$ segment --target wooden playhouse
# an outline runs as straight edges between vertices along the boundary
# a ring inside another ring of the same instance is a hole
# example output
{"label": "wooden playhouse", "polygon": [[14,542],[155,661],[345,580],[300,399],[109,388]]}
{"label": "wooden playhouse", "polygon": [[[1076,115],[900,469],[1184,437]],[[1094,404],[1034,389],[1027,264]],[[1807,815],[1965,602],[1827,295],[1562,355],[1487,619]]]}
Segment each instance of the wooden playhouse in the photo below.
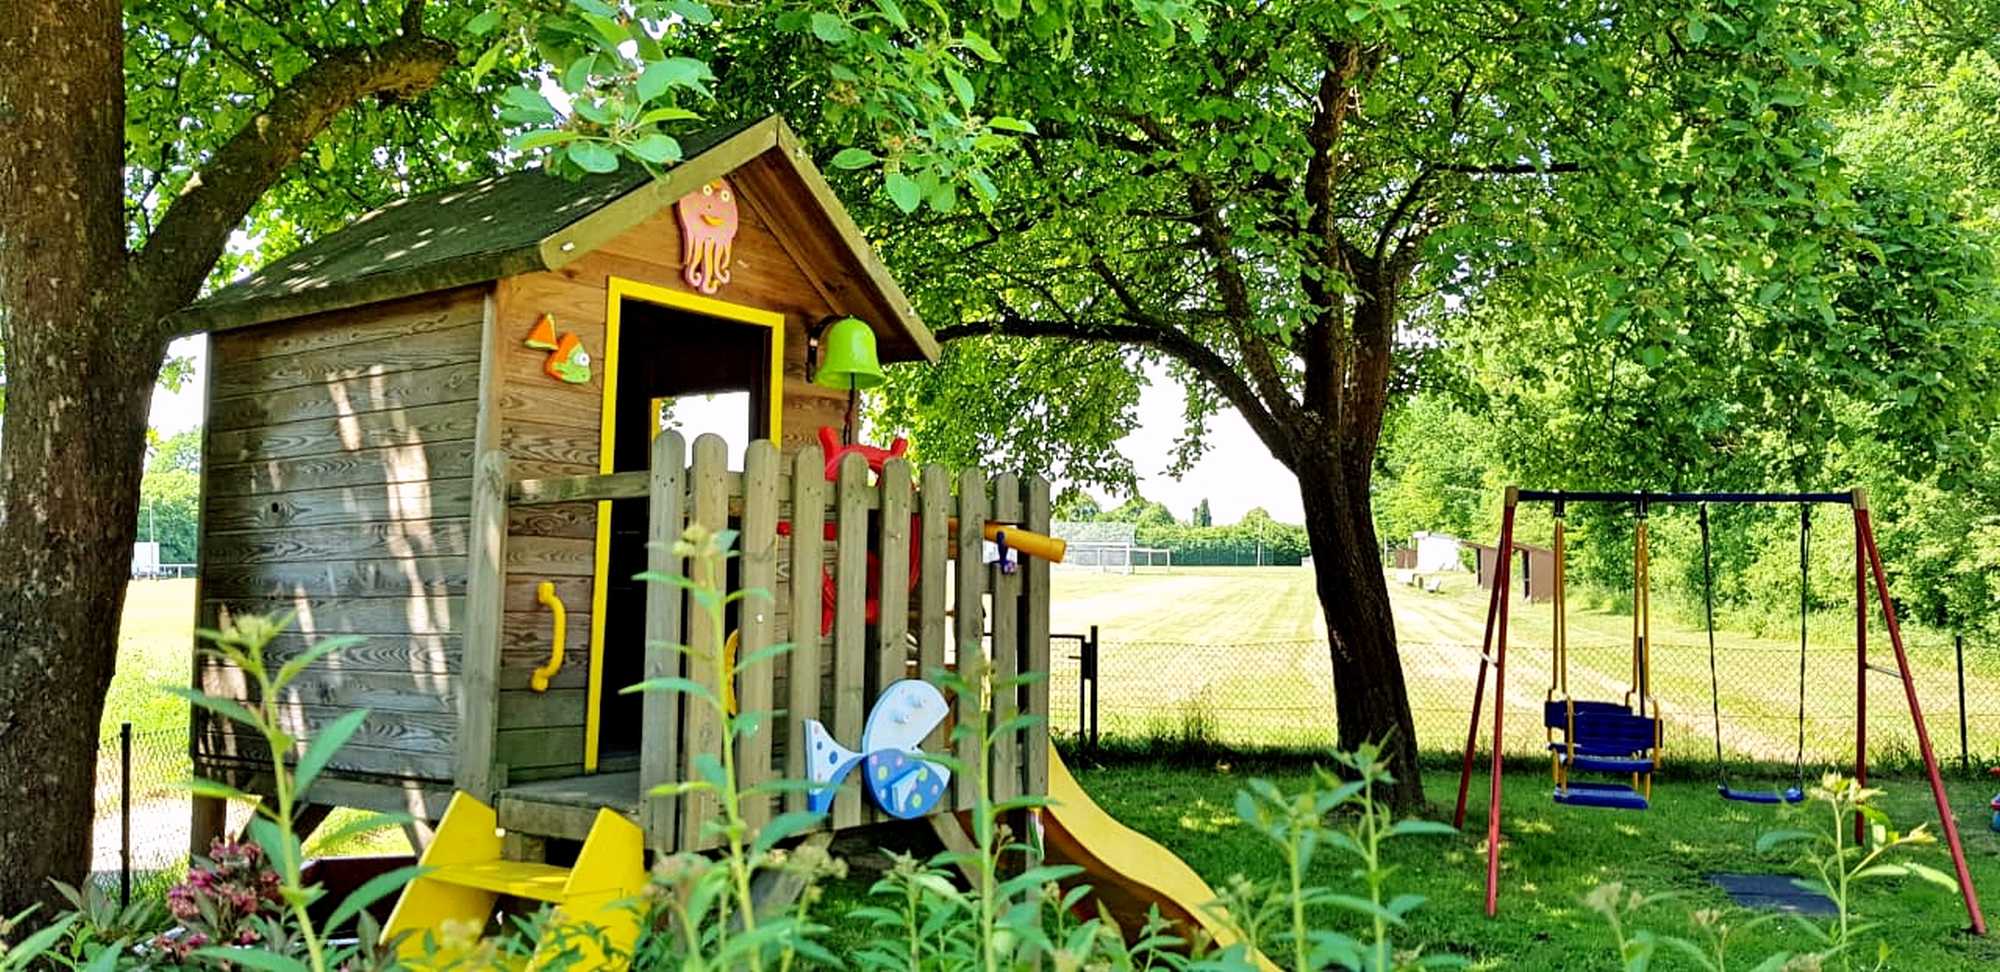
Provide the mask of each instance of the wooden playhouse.
{"label": "wooden playhouse", "polygon": [[[187,312],[209,332],[209,408],[204,450],[198,619],[211,628],[234,614],[296,612],[296,627],[275,648],[291,657],[325,636],[360,634],[363,642],[315,665],[282,705],[305,733],[361,706],[372,715],[305,798],[315,805],[378,808],[438,822],[459,790],[491,807],[517,858],[593,833],[602,810],[633,825],[654,852],[702,847],[701,805],[640,796],[655,785],[691,777],[694,759],[721,744],[716,720],[673,695],[618,692],[648,676],[713,674],[648,640],[715,649],[673,588],[631,580],[642,569],[683,570],[663,545],[691,522],[743,531],[731,584],[773,590],[775,602],[731,618],[742,658],[780,640],[796,644],[791,654],[746,672],[734,688],[744,708],[786,713],[738,745],[745,779],[803,778],[805,716],[851,747],[875,698],[890,682],[955,663],[959,646],[983,646],[998,673],[1048,669],[1048,564],[1027,557],[1011,572],[954,553],[978,548],[989,519],[1046,533],[1050,501],[1046,482],[890,462],[876,476],[851,454],[828,480],[816,432],[840,423],[847,397],[808,381],[808,341],[826,321],[851,314],[872,326],[883,363],[934,359],[936,343],[782,120],[774,117],[685,142],[687,159],[658,180],[630,172],[569,182],[530,170],[404,200],[369,214],[208,298]],[[196,774],[256,788],[268,758],[255,741],[197,710],[192,745]],[[992,784],[996,797],[1045,790],[1049,756],[1044,722],[999,747]],[[831,808],[835,828],[887,818],[849,785]],[[198,660],[196,682],[209,693],[248,697],[241,672]],[[218,803],[196,801],[196,847],[223,826]],[[1037,685],[997,705],[1047,714],[1047,690]],[[971,782],[960,778],[939,811],[965,807]],[[757,821],[784,807],[752,806]]]}

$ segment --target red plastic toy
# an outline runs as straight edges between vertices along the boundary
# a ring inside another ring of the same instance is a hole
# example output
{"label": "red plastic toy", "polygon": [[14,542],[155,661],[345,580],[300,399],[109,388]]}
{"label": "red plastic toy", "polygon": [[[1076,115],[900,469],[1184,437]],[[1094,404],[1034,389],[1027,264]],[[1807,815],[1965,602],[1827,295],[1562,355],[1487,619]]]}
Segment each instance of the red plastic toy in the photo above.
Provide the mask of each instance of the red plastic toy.
{"label": "red plastic toy", "polygon": [[906,456],[909,444],[906,438],[896,437],[887,450],[858,443],[846,445],[840,444],[838,434],[832,427],[822,426],[818,431],[819,442],[825,455],[825,474],[828,481],[837,481],[840,463],[847,454],[854,453],[862,455],[871,471],[879,474],[887,460]]}

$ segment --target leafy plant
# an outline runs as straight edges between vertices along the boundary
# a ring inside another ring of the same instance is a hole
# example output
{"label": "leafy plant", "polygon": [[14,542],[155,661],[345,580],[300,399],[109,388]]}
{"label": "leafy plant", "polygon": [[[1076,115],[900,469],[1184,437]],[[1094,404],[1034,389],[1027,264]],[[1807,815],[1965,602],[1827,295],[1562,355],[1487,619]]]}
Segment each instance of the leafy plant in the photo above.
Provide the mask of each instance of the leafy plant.
{"label": "leafy plant", "polygon": [[724,651],[729,606],[754,599],[770,600],[770,592],[755,588],[723,593],[726,562],[734,556],[735,530],[712,531],[692,523],[672,547],[675,555],[689,560],[689,576],[644,572],[638,579],[684,589],[698,613],[689,623],[707,626],[707,649],[678,644],[648,644],[648,650],[671,650],[687,656],[713,675],[713,684],[680,676],[649,679],[622,692],[674,692],[707,709],[723,728],[719,752],[695,756],[696,778],[656,787],[648,798],[710,795],[718,806],[703,824],[703,834],[718,840],[722,849],[717,862],[689,852],[666,858],[656,865],[646,926],[659,932],[641,939],[634,957],[634,968],[706,966],[760,970],[773,966],[789,970],[802,955],[833,962],[834,957],[814,940],[824,929],[810,921],[806,909],[759,917],[751,885],[760,871],[789,867],[805,879],[807,899],[814,882],[838,870],[809,856],[788,860],[775,845],[812,827],[822,815],[803,811],[785,812],[753,830],[744,813],[746,800],[769,799],[798,788],[799,784],[771,780],[744,788],[735,760],[736,741],[768,727],[772,712],[732,712],[724,697],[740,672],[783,656],[790,646],[781,642],[738,658]]}
{"label": "leafy plant", "polygon": [[[1766,914],[1731,923],[1729,910],[1699,909],[1689,915],[1697,941],[1630,926],[1630,918],[1648,907],[1679,897],[1671,894],[1646,896],[1613,881],[1599,886],[1583,899],[1585,904],[1602,916],[1611,930],[1623,970],[1642,972],[1663,949],[1677,952],[1708,972],[1725,972],[1730,967],[1729,942],[1735,936],[1784,919],[1792,921],[1819,946],[1804,955],[1783,951],[1766,956],[1753,967],[1758,972],[1800,967],[1825,968],[1837,959],[1845,970],[1853,968],[1857,945],[1879,925],[1858,919],[1854,906],[1858,885],[1888,878],[1915,877],[1956,891],[1954,878],[1918,861],[1885,859],[1898,852],[1936,843],[1923,823],[1905,833],[1893,829],[1886,814],[1872,803],[1882,792],[1837,774],[1828,774],[1806,791],[1806,801],[1783,811],[1807,826],[1768,831],[1755,845],[1761,854],[1783,847],[1797,847],[1796,863],[1809,876],[1793,880],[1800,889],[1824,896],[1834,904],[1835,914],[1825,925],[1800,915]],[[1887,939],[1877,939],[1872,969],[1886,968],[1892,953]],[[1856,817],[1864,820],[1868,839],[1858,844],[1848,840]]]}
{"label": "leafy plant", "polygon": [[69,904],[74,920],[60,945],[48,957],[49,961],[75,969],[111,968],[128,946],[151,936],[163,923],[163,912],[158,901],[139,895],[128,904],[121,904],[104,886],[86,882],[80,889],[56,880],[55,888]]}
{"label": "leafy plant", "polygon": [[[261,738],[271,757],[271,789],[262,799],[221,782],[198,780],[191,785],[196,794],[250,804],[255,808],[247,829],[251,844],[219,845],[217,864],[224,868],[226,881],[198,889],[207,895],[224,894],[235,913],[249,916],[251,939],[239,931],[227,942],[213,940],[189,951],[189,956],[220,963],[248,964],[270,972],[311,972],[386,961],[365,909],[422,873],[418,866],[399,868],[374,877],[339,903],[323,926],[314,922],[310,909],[325,893],[319,886],[303,882],[304,855],[295,827],[304,793],[369,716],[360,708],[341,716],[308,741],[287,730],[279,704],[286,690],[309,666],[360,640],[352,637],[323,639],[281,664],[266,656],[266,647],[290,625],[290,615],[275,620],[246,614],[218,631],[200,630],[197,635],[213,644],[201,653],[238,669],[255,689],[250,704],[188,688],[174,690],[194,705],[240,725]],[[358,817],[327,836],[328,842],[408,821],[405,815],[374,814]],[[188,895],[169,904],[184,921],[202,911],[204,899],[191,888]],[[328,942],[327,932],[356,919],[362,932],[354,943],[336,946]],[[268,955],[253,961],[228,944],[256,944]],[[260,864],[268,867],[273,881],[261,874],[247,885],[238,879]],[[250,907],[253,895],[261,906],[267,895],[278,913],[266,915]],[[295,764],[286,757],[304,747]]]}
{"label": "leafy plant", "polygon": [[[1383,845],[1394,837],[1455,834],[1445,824],[1415,819],[1397,819],[1391,807],[1377,799],[1377,788],[1392,783],[1384,748],[1371,742],[1350,753],[1335,753],[1334,760],[1352,776],[1348,780],[1324,769],[1315,769],[1312,784],[1299,793],[1286,794],[1267,781],[1255,780],[1236,797],[1236,814],[1276,846],[1287,868],[1283,885],[1271,889],[1239,881],[1228,897],[1259,920],[1238,926],[1248,948],[1267,948],[1283,954],[1297,972],[1329,968],[1383,972],[1399,969],[1453,967],[1465,964],[1458,956],[1422,954],[1422,949],[1398,950],[1392,934],[1425,899],[1416,894],[1388,895],[1388,887],[1397,868],[1384,862]],[[1309,870],[1323,845],[1343,853],[1355,862],[1350,874],[1365,887],[1365,897],[1307,883]],[[1365,918],[1369,930],[1364,937],[1312,926],[1307,910],[1325,905]],[[1333,827],[1327,821],[1340,816],[1349,820],[1345,826]]]}

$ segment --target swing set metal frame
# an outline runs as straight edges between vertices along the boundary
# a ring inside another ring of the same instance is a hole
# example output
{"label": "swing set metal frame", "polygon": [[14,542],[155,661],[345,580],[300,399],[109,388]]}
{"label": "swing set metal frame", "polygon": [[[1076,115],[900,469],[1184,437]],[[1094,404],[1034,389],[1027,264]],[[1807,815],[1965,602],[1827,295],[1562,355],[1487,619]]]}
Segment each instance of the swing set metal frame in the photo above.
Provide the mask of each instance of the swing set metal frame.
{"label": "swing set metal frame", "polygon": [[[1985,935],[1986,925],[1916,691],[1908,657],[1874,532],[1866,490],[1858,488],[1848,492],[1633,492],[1529,490],[1511,486],[1506,489],[1498,549],[1508,552],[1492,586],[1453,823],[1463,831],[1489,671],[1493,682],[1489,796],[1487,815],[1485,914],[1497,916],[1500,872],[1505,690],[1516,512],[1521,503],[1597,503],[1630,504],[1643,513],[1648,506],[1667,504],[1833,504],[1852,508],[1856,556],[1856,731],[1854,777],[1864,787],[1868,780],[1867,715],[1867,679],[1871,671],[1895,676],[1901,682],[1941,827],[1974,935]],[[1896,661],[1896,669],[1872,665],[1867,658],[1870,580]],[[1856,815],[1855,841],[1865,841],[1865,820]],[[1634,665],[1643,665],[1650,646],[1642,645]]]}

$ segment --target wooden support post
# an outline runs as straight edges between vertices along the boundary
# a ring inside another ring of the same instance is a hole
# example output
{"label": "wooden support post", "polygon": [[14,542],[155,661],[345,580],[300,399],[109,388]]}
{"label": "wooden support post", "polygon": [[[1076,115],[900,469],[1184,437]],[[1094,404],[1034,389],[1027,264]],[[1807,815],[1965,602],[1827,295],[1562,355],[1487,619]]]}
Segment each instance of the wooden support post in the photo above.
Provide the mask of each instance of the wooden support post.
{"label": "wooden support post", "polygon": [[[714,534],[727,526],[727,459],[725,442],[718,436],[704,433],[694,443],[694,461],[690,474],[693,520]],[[681,752],[681,780],[701,779],[701,757],[719,761],[724,740],[718,714],[704,702],[688,699],[683,706],[685,713]],[[718,662],[723,645],[710,614],[689,604],[686,677],[720,694]],[[681,798],[678,824],[681,850],[702,849],[715,843],[714,837],[703,835],[703,826],[716,811],[716,800],[710,793],[694,792]],[[726,587],[725,576],[704,576],[711,568],[690,563],[688,569],[696,582],[711,585],[720,590]],[[717,564],[711,569],[726,575],[725,565]]]}
{"label": "wooden support post", "polygon": [[192,798],[189,851],[191,855],[205,857],[209,854],[214,841],[224,836],[227,825],[227,801],[221,798],[197,795]]}
{"label": "wooden support post", "polygon": [[[821,632],[826,482],[823,453],[817,445],[807,445],[794,455],[792,477],[789,586],[789,614],[792,648],[785,660],[787,673],[786,756],[786,779],[807,780],[809,748],[805,742],[804,720],[823,718],[821,691],[823,640]],[[795,789],[786,795],[786,811],[804,811],[807,804],[807,793]]]}
{"label": "wooden support post", "polygon": [[[969,691],[955,700],[958,726],[974,726],[981,703],[980,688],[984,657],[984,583],[987,573],[981,562],[984,523],[987,518],[986,478],[981,470],[972,467],[959,473],[959,511],[957,529],[957,559],[955,567],[955,608],[954,645],[958,675],[969,683]],[[981,740],[970,734],[958,739],[954,753],[966,770],[955,778],[957,809],[971,809],[976,802],[978,789],[984,782],[971,778],[981,759]]]}
{"label": "wooden support post", "polygon": [[465,623],[455,753],[457,787],[483,802],[492,800],[496,786],[495,754],[498,729],[500,652],[504,605],[507,522],[508,456],[496,449],[481,456],[476,467],[471,500]]}
{"label": "wooden support post", "polygon": [[[945,669],[950,640],[950,629],[947,614],[950,578],[948,558],[951,497],[951,477],[943,467],[932,464],[924,467],[921,475],[920,560],[918,646],[918,677],[933,680]],[[946,741],[946,729],[941,725],[927,737],[924,749],[936,752]]]}
{"label": "wooden support post", "polygon": [[[1867,736],[1869,673],[1867,645],[1868,621],[1867,550],[1862,527],[1863,514],[1866,504],[1865,492],[1857,489],[1853,496],[1856,608],[1856,739],[1855,778],[1858,785],[1866,788],[1868,781],[1868,757]],[[1865,843],[1867,830],[1865,818],[1856,814],[1853,839],[1857,847]]]}
{"label": "wooden support post", "polygon": [[[1021,635],[1024,653],[1023,667],[1041,676],[1026,687],[1028,711],[1039,718],[1026,732],[1024,792],[1039,796],[1047,795],[1050,752],[1050,674],[1052,670],[1050,643],[1051,611],[1051,564],[1047,559],[1036,557],[1024,564],[1025,579],[1021,604]],[[1026,529],[1049,536],[1052,516],[1051,487],[1046,479],[1034,477],[1028,481],[1025,514]]]}
{"label": "wooden support post", "polygon": [[[640,822],[651,848],[664,854],[678,848],[677,798],[651,796],[653,789],[679,780],[682,762],[680,751],[682,712],[688,700],[677,692],[648,691],[642,701],[642,730],[639,778],[641,806]],[[663,576],[682,576],[686,565],[673,549],[685,527],[686,442],[679,432],[665,431],[653,438],[649,470],[647,571]],[[645,596],[644,663],[642,671],[645,680],[681,677],[685,660],[679,648],[684,638],[684,591],[671,583],[649,583]]]}
{"label": "wooden support post", "polygon": [[[738,775],[742,787],[746,790],[772,782],[773,752],[774,658],[744,664],[775,643],[776,539],[781,463],[776,445],[767,440],[757,440],[746,450],[743,483],[743,512],[740,535],[742,591],[750,592],[738,606],[740,635],[737,657],[738,713],[758,713],[763,722],[756,732],[739,737]],[[751,795],[743,802],[745,821],[751,828],[760,828],[772,818],[772,801],[768,795]]]}
{"label": "wooden support post", "polygon": [[[1021,666],[1019,601],[1023,579],[1017,562],[1025,558],[1014,550],[1004,554],[1018,565],[1011,573],[998,564],[989,569],[991,596],[991,646],[994,686],[990,717],[995,728],[1017,717],[1021,708]],[[991,797],[996,803],[1011,800],[1021,795],[1022,746],[1023,732],[1013,731],[996,737],[992,757]],[[1007,524],[1021,520],[1021,491],[1017,476],[1008,472],[994,478],[993,519]]]}
{"label": "wooden support post", "polygon": [[[838,471],[835,570],[836,606],[834,621],[834,738],[847,746],[859,746],[866,713],[872,699],[866,697],[866,626],[869,470],[863,458],[855,452],[843,457]],[[862,824],[865,814],[858,780],[842,785],[832,807],[832,824],[837,830]]]}

